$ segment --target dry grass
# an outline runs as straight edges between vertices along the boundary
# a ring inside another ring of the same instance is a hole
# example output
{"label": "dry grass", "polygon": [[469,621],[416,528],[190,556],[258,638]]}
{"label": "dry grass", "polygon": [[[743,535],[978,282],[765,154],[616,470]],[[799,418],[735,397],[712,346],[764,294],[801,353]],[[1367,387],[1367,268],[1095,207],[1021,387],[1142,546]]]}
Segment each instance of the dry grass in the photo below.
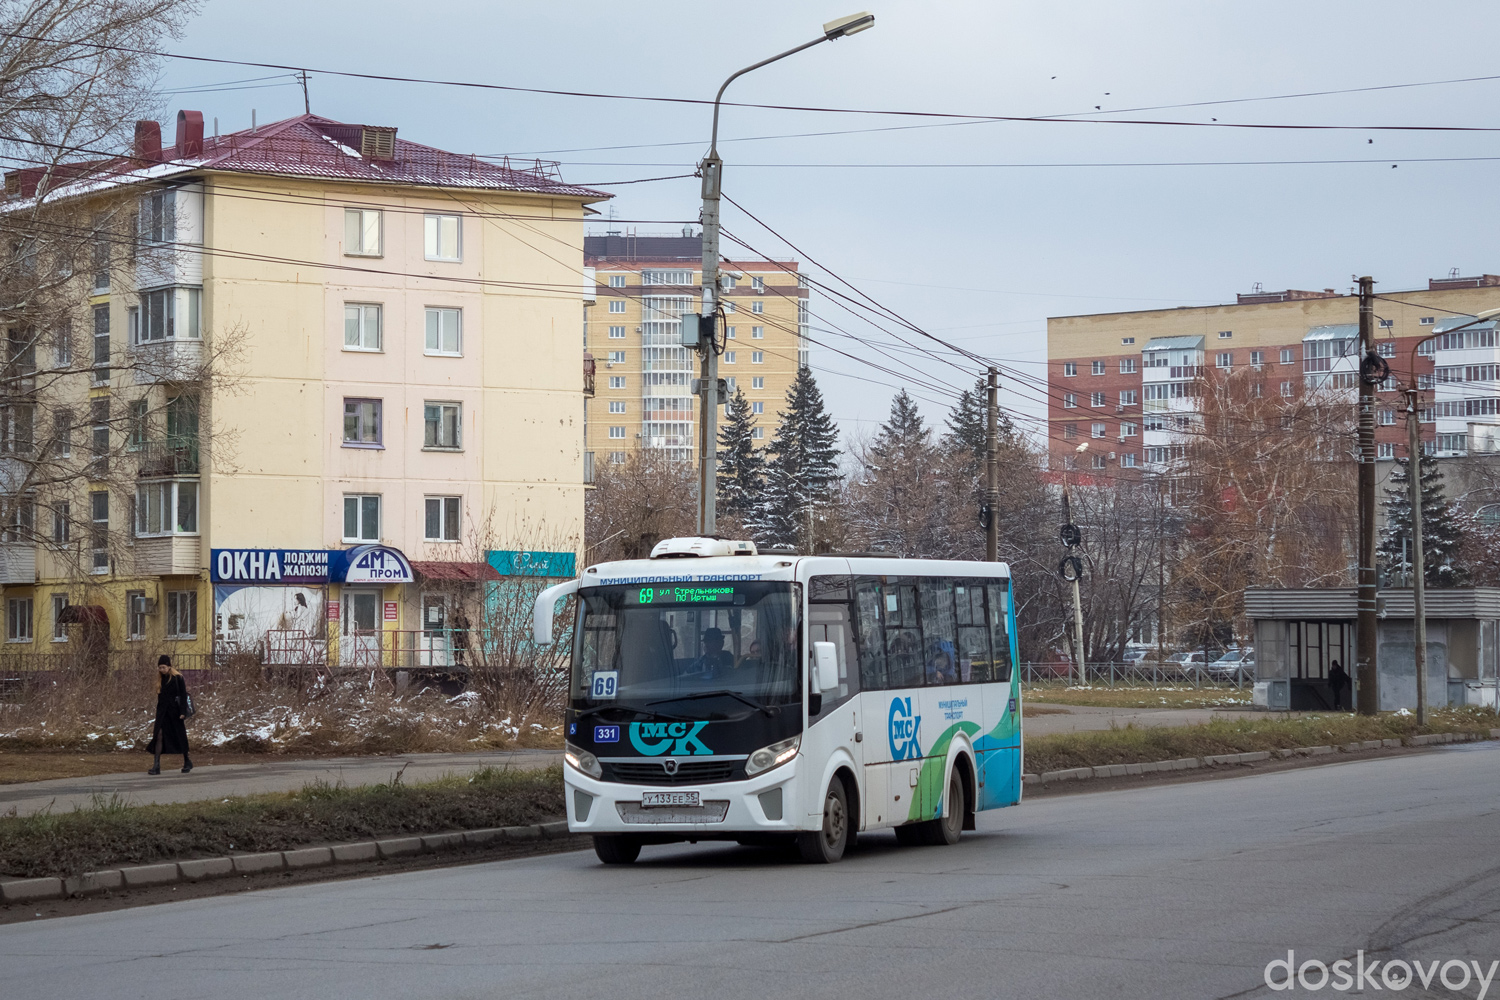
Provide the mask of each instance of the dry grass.
{"label": "dry grass", "polygon": [[1155,687],[1141,685],[1127,686],[1074,686],[1064,683],[1029,683],[1023,686],[1023,701],[1097,707],[1126,708],[1206,708],[1251,704],[1251,688],[1236,688],[1232,686],[1211,686],[1195,687],[1183,684],[1173,686]]}
{"label": "dry grass", "polygon": [[182,804],[127,806],[116,798],[96,798],[92,806],[64,813],[0,818],[0,874],[23,877],[62,876],[111,867],[234,853],[285,850],[308,845],[365,840],[373,837],[536,823],[557,819],[564,814],[561,766],[542,770],[506,771],[490,768],[465,777],[448,777],[433,783],[408,786],[398,782],[353,788],[316,783],[299,791]]}
{"label": "dry grass", "polygon": [[1338,745],[1358,741],[1404,737],[1425,732],[1467,732],[1484,734],[1500,725],[1500,716],[1488,709],[1442,709],[1434,712],[1429,727],[1419,729],[1413,716],[1385,715],[1366,717],[1351,715],[1311,715],[1294,718],[1217,719],[1200,726],[1136,728],[1067,733],[1027,738],[1025,746],[1025,770],[1034,773],[1078,767],[1125,763],[1139,763],[1218,754],[1263,751],[1318,745]]}
{"label": "dry grass", "polygon": [[[198,714],[188,722],[190,744],[195,750],[312,755],[346,755],[457,751],[561,746],[560,695],[556,683],[539,681],[533,676],[496,677],[453,698],[435,689],[398,691],[385,672],[336,676],[308,671],[273,675],[254,664],[216,670],[211,677],[187,677]],[[0,705],[0,750],[94,751],[135,749],[148,741],[154,716],[156,672],[150,664],[131,664],[98,676],[62,674]]]}

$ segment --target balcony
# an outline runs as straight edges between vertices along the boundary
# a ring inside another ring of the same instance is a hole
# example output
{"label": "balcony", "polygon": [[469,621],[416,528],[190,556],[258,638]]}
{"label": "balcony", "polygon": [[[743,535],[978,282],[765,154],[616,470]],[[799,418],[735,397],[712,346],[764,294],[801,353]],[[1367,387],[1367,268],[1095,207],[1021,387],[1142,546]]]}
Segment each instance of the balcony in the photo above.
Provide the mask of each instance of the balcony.
{"label": "balcony", "polygon": [[0,542],[0,584],[11,585],[33,585],[36,581],[36,545],[31,542]]}
{"label": "balcony", "polygon": [[200,474],[199,442],[189,438],[170,438],[164,441],[149,441],[142,444],[136,450],[139,478],[166,478]]}
{"label": "balcony", "polygon": [[190,383],[202,380],[203,344],[202,339],[168,338],[131,345],[127,351],[127,359],[136,385],[149,385],[163,383]]}
{"label": "balcony", "polygon": [[200,537],[196,535],[177,535],[137,538],[134,542],[135,569],[138,574],[149,576],[192,575],[199,573],[202,567],[200,556]]}

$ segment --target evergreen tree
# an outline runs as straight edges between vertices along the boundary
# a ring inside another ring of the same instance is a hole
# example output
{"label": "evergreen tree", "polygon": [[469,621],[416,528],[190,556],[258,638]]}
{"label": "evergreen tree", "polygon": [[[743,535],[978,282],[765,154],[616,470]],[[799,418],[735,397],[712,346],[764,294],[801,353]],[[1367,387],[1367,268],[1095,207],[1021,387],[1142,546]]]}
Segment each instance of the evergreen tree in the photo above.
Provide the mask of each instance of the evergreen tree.
{"label": "evergreen tree", "polygon": [[892,401],[890,415],[860,459],[863,466],[861,480],[852,490],[859,516],[870,542],[877,548],[888,549],[908,556],[945,554],[947,501],[949,493],[939,450],[933,445],[931,433],[907,392],[903,388]]}
{"label": "evergreen tree", "polygon": [[780,414],[781,421],[768,449],[770,456],[765,466],[764,489],[747,522],[759,540],[767,544],[812,545],[815,539],[808,537],[809,516],[816,518],[818,508],[833,502],[840,483],[838,431],[825,409],[821,393],[808,367],[801,367],[787,393],[785,410]]}
{"label": "evergreen tree", "polygon": [[724,514],[743,521],[752,514],[764,486],[765,458],[753,440],[755,421],[751,406],[742,390],[737,389],[729,401],[726,420],[719,430],[717,490],[718,509]]}
{"label": "evergreen tree", "polygon": [[[947,430],[943,443],[950,453],[960,457],[966,474],[974,477],[983,473],[986,454],[987,432],[987,377],[983,376],[976,381],[975,389],[962,392],[946,420]],[[1014,438],[1014,424],[1002,410],[997,419],[997,437],[1002,448]]]}
{"label": "evergreen tree", "polygon": [[[1434,457],[1423,453],[1419,465],[1420,499],[1423,524],[1423,558],[1426,584],[1432,587],[1449,587],[1465,585],[1469,577],[1468,569],[1457,560],[1463,532],[1457,512],[1445,496],[1442,474]],[[1409,488],[1409,459],[1397,459],[1384,500],[1386,523],[1378,550],[1385,586],[1410,586],[1412,521]]]}

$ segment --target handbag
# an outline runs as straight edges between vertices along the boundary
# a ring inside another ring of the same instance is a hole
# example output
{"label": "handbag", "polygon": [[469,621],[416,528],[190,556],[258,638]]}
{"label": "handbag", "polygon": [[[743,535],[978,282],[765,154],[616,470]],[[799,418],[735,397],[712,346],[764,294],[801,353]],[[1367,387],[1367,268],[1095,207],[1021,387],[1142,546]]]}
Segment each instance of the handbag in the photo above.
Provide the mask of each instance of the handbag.
{"label": "handbag", "polygon": [[190,694],[185,693],[184,697],[185,703],[185,710],[183,714],[185,719],[192,718],[196,712],[195,706]]}

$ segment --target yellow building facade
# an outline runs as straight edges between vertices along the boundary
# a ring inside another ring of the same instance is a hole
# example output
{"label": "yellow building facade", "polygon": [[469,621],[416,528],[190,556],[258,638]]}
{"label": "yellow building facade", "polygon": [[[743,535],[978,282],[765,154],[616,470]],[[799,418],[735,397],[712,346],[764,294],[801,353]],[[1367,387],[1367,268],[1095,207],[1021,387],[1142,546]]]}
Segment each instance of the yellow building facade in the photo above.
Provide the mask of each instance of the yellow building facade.
{"label": "yellow building facade", "polygon": [[[692,393],[692,381],[700,375],[700,355],[681,346],[681,315],[701,309],[701,235],[641,236],[612,233],[585,237],[585,263],[594,273],[594,300],[585,307],[585,348],[594,366],[594,394],[586,401],[588,463],[623,463],[632,452],[651,449],[676,460],[697,463],[699,398]],[[795,261],[736,258],[722,265],[725,336],[718,369],[730,392],[743,391],[752,408],[756,443],[763,448],[774,435],[787,392],[806,356],[808,291]]]}
{"label": "yellow building facade", "polygon": [[575,345],[585,297],[582,218],[602,193],[563,184],[546,163],[521,170],[400,140],[393,129],[351,125],[309,115],[222,137],[204,137],[201,114],[183,112],[172,148],[139,129],[133,156],[103,170],[113,197],[138,200],[125,251],[74,320],[73,351],[94,350],[94,372],[48,391],[78,397],[68,407],[84,440],[70,497],[38,500],[32,530],[7,533],[1,566],[7,615],[6,653],[176,654],[190,667],[205,653],[251,653],[273,663],[451,667],[455,612],[454,590],[496,581],[525,565],[569,572],[582,540],[584,481],[583,372]]}

